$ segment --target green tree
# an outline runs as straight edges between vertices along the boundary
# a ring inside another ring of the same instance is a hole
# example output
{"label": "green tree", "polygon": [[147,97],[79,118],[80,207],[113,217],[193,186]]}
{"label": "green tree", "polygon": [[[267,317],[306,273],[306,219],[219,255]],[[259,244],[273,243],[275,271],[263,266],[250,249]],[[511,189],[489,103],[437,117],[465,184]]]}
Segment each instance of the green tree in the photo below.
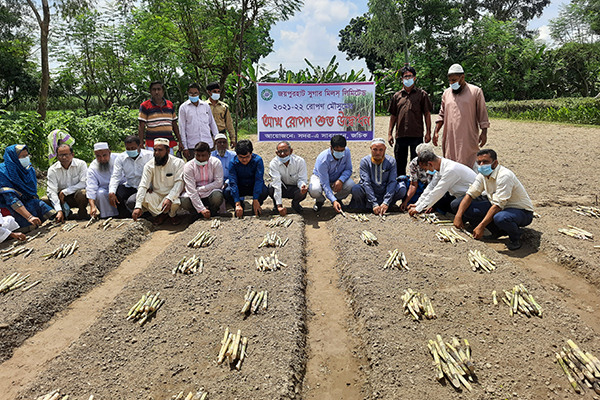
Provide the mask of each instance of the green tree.
{"label": "green tree", "polygon": [[568,4],[559,6],[559,17],[550,20],[549,24],[551,37],[555,42],[560,44],[571,43],[580,43],[578,44],[593,43],[599,40],[599,36],[593,32],[591,25],[594,19],[588,11],[586,2],[576,0]]}
{"label": "green tree", "polygon": [[365,14],[356,18],[352,18],[347,26],[339,32],[340,40],[338,46],[338,50],[347,54],[347,60],[364,59],[368,69],[372,72],[379,68],[383,68],[385,64],[385,58],[378,55],[373,46],[366,45],[366,37],[368,33],[368,28],[370,21],[369,15]]}
{"label": "green tree", "polygon": [[[40,36],[41,81],[39,98],[38,111],[42,119],[46,119],[46,113],[50,80],[48,41],[50,32],[51,12],[51,5],[48,0],[25,0],[34,16],[39,28]],[[77,14],[83,9],[89,7],[91,0],[55,0],[52,4],[52,8],[56,9],[63,17],[68,17]]]}

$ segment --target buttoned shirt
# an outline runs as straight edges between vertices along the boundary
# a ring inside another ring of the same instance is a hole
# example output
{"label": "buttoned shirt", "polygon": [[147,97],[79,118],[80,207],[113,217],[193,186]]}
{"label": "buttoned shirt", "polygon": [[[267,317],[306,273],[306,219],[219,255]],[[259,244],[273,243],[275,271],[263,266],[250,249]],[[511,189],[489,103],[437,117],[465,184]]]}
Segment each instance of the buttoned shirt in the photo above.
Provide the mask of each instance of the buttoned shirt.
{"label": "buttoned shirt", "polygon": [[397,117],[395,138],[406,137],[423,137],[424,116],[427,112],[431,112],[433,109],[432,103],[427,93],[423,90],[414,86],[409,93],[404,89],[395,93],[389,105],[388,112]]}
{"label": "buttoned shirt", "polygon": [[127,187],[132,188],[138,188],[140,182],[145,164],[154,158],[153,152],[145,149],[140,149],[140,153],[135,159],[131,157],[125,152],[118,155],[115,161],[112,175],[109,186],[109,193],[116,193],[119,184],[122,183]]}
{"label": "buttoned shirt", "polygon": [[382,163],[378,164],[373,163],[370,155],[364,157],[360,162],[360,184],[364,188],[368,202],[377,207],[380,203],[379,199],[383,199],[382,203],[388,205],[390,204],[395,194],[398,185],[396,180],[397,174],[396,162],[393,157],[386,155]]}
{"label": "buttoned shirt", "polygon": [[154,139],[159,138],[166,138],[170,140],[170,147],[172,147],[176,144],[173,132],[173,122],[178,119],[173,103],[169,100],[163,99],[163,105],[161,106],[157,105],[153,99],[145,100],[140,106],[138,120],[146,123],[145,139],[147,144],[151,141],[153,146]]}
{"label": "buttoned shirt", "polygon": [[199,212],[207,209],[200,199],[207,198],[214,190],[221,190],[223,186],[223,169],[220,161],[214,157],[209,157],[207,165],[202,166],[198,165],[195,159],[190,160],[185,164],[184,169],[183,176],[185,188],[185,193],[181,196],[189,197],[195,209]]}
{"label": "buttoned shirt", "polygon": [[219,132],[224,133],[226,129],[229,134],[229,139],[237,143],[237,135],[234,128],[231,116],[231,113],[227,104],[221,101],[217,101],[215,105],[209,99],[205,101],[210,107],[215,121],[217,125]]}
{"label": "buttoned shirt", "polygon": [[259,199],[263,189],[264,183],[264,164],[262,158],[253,152],[249,163],[245,165],[241,163],[236,154],[229,167],[229,186],[231,189],[231,194],[235,203],[240,202],[239,186],[253,187],[253,199],[255,200]]}
{"label": "buttoned shirt", "polygon": [[419,182],[426,186],[430,183],[433,177],[418,165],[418,157],[414,157],[409,164],[409,173],[411,182]]}
{"label": "buttoned shirt", "polygon": [[514,173],[510,170],[502,166],[497,166],[488,178],[481,174],[477,174],[475,181],[472,183],[467,192],[470,197],[475,198],[479,196],[485,190],[490,203],[499,207],[504,210],[506,208],[511,208],[520,209],[533,212],[533,205],[525,189]]}
{"label": "buttoned shirt", "polygon": [[307,167],[304,159],[294,154],[290,154],[290,159],[287,166],[283,163],[279,157],[276,157],[271,160],[269,168],[269,173],[272,179],[272,183],[271,184],[274,189],[274,195],[275,203],[278,205],[282,204],[282,185],[287,186],[296,186],[300,189],[303,185],[307,185]]}
{"label": "buttoned shirt", "polygon": [[224,175],[224,179],[226,183],[228,182],[229,178],[229,165],[236,155],[235,151],[227,150],[226,149],[225,154],[222,158],[219,154],[217,150],[215,150],[211,152],[211,156],[212,156],[220,160],[222,164]]}
{"label": "buttoned shirt", "polygon": [[219,132],[209,105],[202,101],[198,101],[197,106],[188,99],[179,107],[179,123],[180,133],[183,149],[193,149],[199,141],[206,142],[212,148],[214,145],[213,138]]}
{"label": "buttoned shirt", "polygon": [[346,182],[352,174],[352,167],[350,150],[347,146],[344,151],[344,157],[338,160],[334,159],[331,149],[326,149],[320,153],[316,160],[313,172],[320,180],[321,186],[325,195],[332,203],[338,200],[332,190],[331,184],[339,179],[343,182]]}
{"label": "buttoned shirt", "polygon": [[71,195],[78,190],[86,188],[87,172],[87,164],[82,160],[73,157],[71,164],[68,169],[63,168],[59,160],[49,168],[47,178],[47,195],[56,211],[62,211],[59,196],[58,194],[62,191],[65,196]]}
{"label": "buttoned shirt", "polygon": [[431,182],[423,192],[416,204],[416,210],[420,212],[432,206],[445,195],[446,192],[457,198],[464,196],[469,188],[470,184],[474,182],[476,175],[474,171],[464,165],[445,158],[441,158],[440,170],[434,176]]}
{"label": "buttoned shirt", "polygon": [[183,189],[183,180],[182,175],[183,173],[184,161],[170,154],[167,163],[162,166],[156,166],[154,158],[149,161],[144,167],[143,173],[138,188],[135,208],[141,208],[146,194],[149,188],[152,188],[153,192],[165,197],[173,202],[178,198]]}
{"label": "buttoned shirt", "polygon": [[97,160],[93,160],[87,170],[86,195],[88,199],[96,200],[98,189],[103,188],[108,190],[112,174],[113,173],[115,160],[119,157],[117,154],[112,153],[109,162],[109,168],[103,172],[99,167],[99,164]]}

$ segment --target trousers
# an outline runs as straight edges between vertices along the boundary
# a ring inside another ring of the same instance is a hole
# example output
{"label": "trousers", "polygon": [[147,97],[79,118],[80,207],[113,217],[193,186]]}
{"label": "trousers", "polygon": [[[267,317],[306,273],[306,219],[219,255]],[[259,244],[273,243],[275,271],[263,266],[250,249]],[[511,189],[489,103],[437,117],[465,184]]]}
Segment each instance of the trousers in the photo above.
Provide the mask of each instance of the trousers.
{"label": "trousers", "polygon": [[[321,185],[320,179],[317,175],[312,175],[310,179],[308,192],[310,196],[314,198],[317,203],[324,203],[325,199],[324,192]],[[352,188],[356,183],[350,178],[344,182],[342,188],[338,193],[334,193],[337,200],[340,201],[344,199],[350,195],[352,191]],[[333,187],[333,184],[330,185]]]}

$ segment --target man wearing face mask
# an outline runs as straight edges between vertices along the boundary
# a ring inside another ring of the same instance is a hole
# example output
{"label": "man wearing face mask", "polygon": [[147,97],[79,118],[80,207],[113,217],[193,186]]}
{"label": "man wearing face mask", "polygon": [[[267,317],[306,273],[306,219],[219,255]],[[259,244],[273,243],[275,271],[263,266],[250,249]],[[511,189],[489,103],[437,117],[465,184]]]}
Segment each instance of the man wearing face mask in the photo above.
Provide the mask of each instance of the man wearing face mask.
{"label": "man wearing face mask", "polygon": [[478,87],[465,82],[464,70],[460,64],[454,64],[449,68],[448,77],[451,86],[445,90],[442,96],[442,101],[432,141],[437,147],[439,136],[439,132],[443,125],[442,149],[444,157],[465,165],[471,168],[475,168],[477,151],[487,143],[487,130],[490,125],[483,91]]}
{"label": "man wearing face mask", "polygon": [[300,204],[306,197],[308,191],[307,178],[307,167],[304,159],[294,154],[290,143],[286,141],[281,141],[276,148],[276,155],[270,163],[269,171],[272,181],[269,185],[269,195],[273,200],[278,212],[282,216],[287,215],[287,210],[282,203],[282,198],[292,199],[292,208],[299,214],[303,212],[303,208]]}
{"label": "man wearing face mask", "polygon": [[231,148],[235,148],[237,141],[237,135],[234,128],[228,105],[220,100],[221,96],[221,90],[219,82],[212,82],[207,85],[206,89],[210,98],[207,101],[210,107],[219,132],[224,134],[228,131]]}
{"label": "man wearing face mask", "polygon": [[352,199],[350,203],[350,208],[359,209],[371,209],[375,215],[384,215],[390,206],[394,205],[406,195],[406,187],[404,182],[397,182],[396,166],[394,158],[385,154],[386,148],[385,140],[382,138],[374,138],[371,143],[371,154],[363,158],[360,162],[360,182],[352,188]]}
{"label": "man wearing face mask", "polygon": [[[522,245],[520,239],[522,234],[521,227],[528,226],[533,221],[533,205],[522,184],[511,170],[498,164],[496,151],[489,149],[482,149],[477,154],[477,161],[479,173],[464,197],[453,202],[452,207],[456,214],[453,224],[458,228],[463,228],[466,220],[474,227],[473,234],[474,239],[496,239],[504,235],[508,235],[510,240],[506,247],[510,250],[518,250]],[[483,235],[485,227],[492,233],[488,236]],[[488,198],[479,198],[484,190]]]}
{"label": "man wearing face mask", "polygon": [[317,212],[322,208],[326,198],[330,200],[335,210],[340,214],[343,205],[341,201],[351,194],[352,188],[356,183],[351,179],[352,171],[352,167],[350,150],[346,146],[347,142],[345,137],[341,135],[334,135],[330,141],[330,148],[325,150],[320,153],[316,160],[309,185],[309,193],[315,200],[314,211]]}
{"label": "man wearing face mask", "polygon": [[225,182],[223,184],[227,184],[229,173],[229,165],[236,155],[235,151],[228,150],[227,138],[223,133],[219,133],[214,137],[215,143],[215,149],[210,155],[220,160],[222,164]]}
{"label": "man wearing face mask", "polygon": [[183,155],[187,161],[194,159],[194,146],[201,141],[207,143],[211,149],[214,147],[213,137],[218,134],[218,129],[212,114],[210,106],[206,103],[200,100],[200,86],[196,83],[191,83],[188,87],[188,100],[183,103],[179,108],[179,126],[183,151]]}
{"label": "man wearing face mask", "polygon": [[[411,159],[416,158],[416,147],[423,142],[423,119],[426,127],[425,138],[425,143],[431,142],[431,118],[430,114],[433,109],[431,101],[427,93],[423,90],[415,86],[416,70],[412,67],[406,66],[401,69],[403,85],[403,89],[394,94],[390,103],[388,110],[390,117],[388,136],[388,141],[390,146],[394,146],[394,155],[396,160],[398,176],[405,174],[409,149]],[[394,127],[397,131],[394,137]]]}
{"label": "man wearing face mask", "polygon": [[419,154],[417,161],[419,165],[422,169],[427,170],[428,174],[433,175],[433,179],[425,189],[415,204],[411,204],[408,208],[410,216],[413,216],[424,211],[429,213],[437,209],[443,213],[451,211],[451,204],[456,198],[463,197],[476,177],[475,171],[461,164],[443,157],[439,157],[430,151],[424,151]]}
{"label": "man wearing face mask", "polygon": [[104,142],[99,142],[94,145],[94,152],[95,158],[87,169],[86,194],[90,207],[90,216],[104,218],[113,217],[118,215],[118,209],[110,204],[109,199],[109,185],[114,168],[114,164],[118,156],[111,153],[108,143]]}
{"label": "man wearing face mask", "polygon": [[149,211],[154,218],[153,224],[158,225],[164,223],[170,216],[172,225],[178,225],[180,221],[176,214],[181,202],[179,197],[183,189],[183,180],[182,178],[184,163],[181,159],[169,154],[169,139],[165,138],[156,138],[154,141],[154,157],[144,167],[141,179],[137,191],[135,208],[131,216],[135,222],[142,215],[143,211]]}
{"label": "man wearing face mask", "polygon": [[183,176],[185,188],[185,192],[181,198],[181,206],[193,215],[199,214],[207,219],[218,214],[218,211],[224,199],[222,191],[223,183],[223,169],[220,161],[214,157],[210,157],[210,148],[208,144],[204,142],[199,142],[195,147],[195,154],[194,159],[187,162],[184,167]]}
{"label": "man wearing face mask", "polygon": [[140,182],[145,164],[149,161],[153,159],[153,152],[142,148],[141,149],[139,137],[130,134],[124,141],[126,151],[118,155],[114,163],[114,167],[109,186],[109,201],[111,206],[119,208],[119,213],[123,216],[130,216],[134,209],[138,187]]}

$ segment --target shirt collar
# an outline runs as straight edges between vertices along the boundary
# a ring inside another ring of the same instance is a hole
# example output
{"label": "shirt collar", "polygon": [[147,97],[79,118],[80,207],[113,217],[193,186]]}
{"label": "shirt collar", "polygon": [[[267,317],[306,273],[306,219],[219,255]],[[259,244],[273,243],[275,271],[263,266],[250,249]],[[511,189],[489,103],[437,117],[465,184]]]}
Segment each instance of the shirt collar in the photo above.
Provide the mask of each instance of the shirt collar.
{"label": "shirt collar", "polygon": [[150,98],[151,103],[153,106],[162,107],[166,106],[167,104],[167,100],[163,97],[162,99],[164,104],[162,105],[164,106],[159,106],[154,102],[153,98]]}
{"label": "shirt collar", "polygon": [[500,169],[500,165],[498,163],[498,165],[489,176],[485,178],[492,179],[496,180]]}

